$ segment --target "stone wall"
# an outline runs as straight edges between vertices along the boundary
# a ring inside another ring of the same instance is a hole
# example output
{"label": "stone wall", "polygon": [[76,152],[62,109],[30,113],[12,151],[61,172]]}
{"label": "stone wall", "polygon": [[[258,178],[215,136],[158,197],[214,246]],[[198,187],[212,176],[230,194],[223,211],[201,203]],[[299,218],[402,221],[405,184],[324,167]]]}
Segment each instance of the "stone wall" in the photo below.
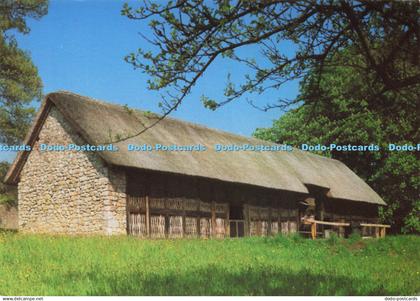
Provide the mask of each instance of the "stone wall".
{"label": "stone wall", "polygon": [[98,154],[93,152],[57,151],[43,152],[38,149],[41,143],[50,144],[67,145],[72,143],[80,145],[87,143],[76,132],[57,109],[53,106],[39,134],[39,138],[35,144],[21,173],[18,188],[19,230],[23,232],[81,234],[126,234],[126,180],[124,171],[108,167]]}

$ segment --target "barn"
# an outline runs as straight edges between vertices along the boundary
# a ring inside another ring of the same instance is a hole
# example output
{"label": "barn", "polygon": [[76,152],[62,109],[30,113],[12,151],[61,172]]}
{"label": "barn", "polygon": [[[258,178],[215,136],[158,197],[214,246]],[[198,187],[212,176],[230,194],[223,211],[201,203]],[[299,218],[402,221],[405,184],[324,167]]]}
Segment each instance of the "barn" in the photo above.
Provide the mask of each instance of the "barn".
{"label": "barn", "polygon": [[[378,207],[386,204],[366,183],[341,162],[299,150],[287,151],[216,151],[214,145],[261,145],[273,147],[278,145],[252,138],[244,137],[167,117],[139,136],[133,136],[155,122],[160,117],[154,114],[96,100],[69,92],[61,91],[47,95],[24,142],[31,150],[19,152],[5,179],[6,183],[18,185],[19,230],[23,232],[69,234],[130,235],[148,238],[209,237],[215,238],[270,235],[281,233],[308,232],[303,216],[323,222],[320,230],[327,229],[329,224],[343,225],[353,223],[370,225],[378,222]],[[88,146],[96,146],[95,152]]]}

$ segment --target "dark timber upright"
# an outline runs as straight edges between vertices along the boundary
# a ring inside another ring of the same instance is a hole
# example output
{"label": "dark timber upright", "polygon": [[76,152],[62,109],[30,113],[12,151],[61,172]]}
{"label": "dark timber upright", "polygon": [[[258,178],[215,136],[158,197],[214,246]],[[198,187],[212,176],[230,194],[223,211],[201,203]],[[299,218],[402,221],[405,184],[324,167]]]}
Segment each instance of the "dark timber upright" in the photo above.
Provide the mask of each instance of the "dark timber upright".
{"label": "dark timber upright", "polygon": [[[264,189],[257,187],[232,183],[230,184],[208,179],[167,173],[135,170],[128,173],[127,198],[127,230],[129,234],[147,238],[168,238],[195,237],[220,238],[232,236],[236,237],[257,235],[262,236],[293,233],[299,231],[301,227],[298,204],[308,196],[290,192]],[[354,208],[347,202],[333,202],[318,195],[316,213],[318,220],[331,220],[331,216],[337,221],[342,219],[346,220],[349,215],[353,218],[358,218],[361,222],[374,223],[374,219],[367,216],[356,216]],[[365,206],[367,214],[373,212],[369,206]],[[236,210],[230,211],[231,205]]]}
{"label": "dark timber upright", "polygon": [[211,203],[211,235],[212,237],[216,237],[216,218],[215,203],[213,200]]}
{"label": "dark timber upright", "polygon": [[150,208],[149,199],[148,195],[145,196],[146,202],[146,216],[145,220],[146,222],[146,233],[147,237],[150,237],[151,235],[151,230],[150,213]]}

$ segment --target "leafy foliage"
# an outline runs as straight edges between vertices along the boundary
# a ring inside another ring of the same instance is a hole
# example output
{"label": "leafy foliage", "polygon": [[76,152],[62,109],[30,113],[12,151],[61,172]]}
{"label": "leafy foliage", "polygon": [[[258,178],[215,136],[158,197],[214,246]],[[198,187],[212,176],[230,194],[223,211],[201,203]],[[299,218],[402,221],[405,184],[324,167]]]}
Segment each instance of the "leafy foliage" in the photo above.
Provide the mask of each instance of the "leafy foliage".
{"label": "leafy foliage", "polygon": [[3,181],[6,174],[9,168],[10,164],[8,162],[2,161],[4,162],[0,162],[0,204],[3,203],[7,203],[11,205],[17,205],[17,194],[16,187],[11,186],[4,183]]}
{"label": "leafy foliage", "polygon": [[[302,84],[300,98],[304,104],[298,108],[290,111],[274,122],[271,129],[256,129],[255,136],[267,140],[299,146],[303,143],[328,145],[332,143],[339,144],[365,145],[374,144],[380,146],[381,150],[377,152],[327,152],[322,154],[338,159],[343,162],[364,179],[381,195],[388,205],[380,210],[383,220],[404,232],[420,232],[420,213],[419,209],[420,195],[420,156],[418,152],[388,152],[388,143],[403,145],[407,144],[414,145],[420,141],[420,126],[418,114],[420,87],[415,86],[378,95],[371,92],[381,90],[384,86],[376,83],[373,87],[362,72],[357,72],[342,62],[352,62],[360,59],[351,49],[347,49],[334,59],[337,67],[327,67],[319,78],[315,70]],[[321,94],[314,94],[309,85],[315,77],[319,82]],[[316,102],[306,102],[306,99],[316,99]]]}
{"label": "leafy foliage", "polygon": [[34,110],[30,105],[30,101],[41,98],[42,88],[42,83],[37,70],[30,59],[29,54],[19,48],[16,40],[12,33],[15,32],[26,34],[30,31],[26,23],[26,18],[39,18],[46,14],[48,1],[46,0],[26,0],[22,1],[4,0],[0,4],[0,143],[18,143],[23,139],[29,124],[34,114]]}
{"label": "leafy foliage", "polygon": [[[136,6],[126,3],[122,10],[122,14],[133,20],[148,20],[153,35],[144,37],[153,50],[140,49],[126,56],[126,61],[150,76],[149,89],[167,91],[161,104],[166,114],[177,108],[199,79],[216,59],[224,58],[234,60],[251,68],[241,83],[233,83],[228,74],[228,83],[225,89],[225,100],[215,100],[204,97],[202,101],[207,108],[214,109],[249,93],[262,94],[269,89],[277,89],[290,80],[302,79],[315,70],[317,75],[309,86],[313,95],[320,93],[318,78],[322,76],[326,67],[335,62],[330,60],[343,49],[352,46],[360,61],[347,65],[352,70],[357,70],[369,79],[369,84],[380,83],[384,89],[374,92],[381,95],[389,91],[398,91],[405,88],[418,85],[420,78],[420,73],[418,69],[420,40],[418,36],[420,4],[416,1],[309,1],[305,0],[291,1],[221,1],[187,0],[159,2],[145,0]],[[240,56],[238,50],[252,45],[259,48],[261,54],[258,58]],[[300,100],[279,99],[275,104],[269,105],[265,109],[273,106],[286,108]],[[297,49],[293,55],[288,52],[291,47]]]}
{"label": "leafy foliage", "polygon": [[[254,105],[264,110],[275,107],[286,109],[299,107],[284,115],[270,130],[257,130],[256,135],[260,138],[297,145],[301,143],[378,144],[384,149],[388,143],[418,143],[420,123],[418,117],[420,78],[420,48],[419,27],[420,3],[416,1],[228,1],[183,0],[160,3],[145,0],[136,7],[125,4],[121,13],[132,20],[148,20],[153,36],[143,36],[153,48],[147,51],[141,49],[128,55],[126,61],[150,76],[149,89],[167,91],[161,105],[165,112],[156,123],[177,108],[214,61],[221,58],[234,60],[249,67],[250,71],[239,84],[232,82],[229,76],[222,101],[203,96],[201,100],[204,106],[212,110],[238,98],[252,94],[261,95],[272,89],[279,89],[286,81],[301,80],[302,90],[298,98],[291,100],[280,98],[274,103],[261,106]],[[381,152],[333,153],[327,154],[344,162],[365,179],[390,205],[380,211],[385,221],[395,223],[396,228],[408,231],[420,231],[419,212],[419,153]],[[251,46],[259,48],[261,55],[257,58],[240,56],[240,48]],[[295,47],[295,53],[291,54],[286,50]]]}

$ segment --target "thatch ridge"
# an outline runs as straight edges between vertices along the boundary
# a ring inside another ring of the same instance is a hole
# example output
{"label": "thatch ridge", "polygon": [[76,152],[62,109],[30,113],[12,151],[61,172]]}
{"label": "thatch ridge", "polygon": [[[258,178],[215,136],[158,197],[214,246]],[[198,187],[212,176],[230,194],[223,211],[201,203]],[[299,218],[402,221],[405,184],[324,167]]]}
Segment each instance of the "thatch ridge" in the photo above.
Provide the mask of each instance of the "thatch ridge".
{"label": "thatch ridge", "polygon": [[[119,152],[106,152],[98,154],[109,164],[120,166],[145,169],[203,177],[228,182],[233,182],[302,193],[308,193],[307,185],[313,185],[329,189],[328,195],[333,198],[351,200],[384,205],[383,200],[362,180],[340,161],[295,149],[291,152],[227,152],[217,153],[212,149],[214,144],[248,144],[279,145],[272,142],[265,141],[252,137],[245,137],[220,130],[212,129],[202,125],[167,117],[143,134],[115,144],[121,148]],[[57,108],[72,125],[76,127],[86,141],[91,144],[105,143],[107,135],[123,133],[136,134],[150,119],[144,111],[130,108],[130,113],[125,106],[110,103],[66,91],[59,91],[47,95],[45,101],[49,102]],[[207,146],[208,150],[202,153],[196,152],[180,152],[176,153],[168,152],[129,152],[126,148],[129,143],[136,144],[175,144],[182,145],[199,143]],[[16,181],[19,171],[14,163],[15,176],[12,180]],[[42,122],[38,121],[38,126],[42,126]],[[18,161],[25,161],[21,157]]]}
{"label": "thatch ridge", "polygon": [[[200,124],[189,121],[177,119],[170,116],[166,116],[165,119],[185,124],[191,127],[208,130],[233,137],[238,138],[245,138],[249,140],[257,142],[261,144],[268,145],[278,145],[280,144],[270,141],[264,140],[251,136],[252,137],[247,137],[219,129],[213,128]],[[60,90],[49,94],[66,94],[71,95],[76,97],[80,97],[92,102],[96,102],[97,104],[107,106],[111,108],[121,109],[119,110],[126,111],[125,106],[120,104],[107,102],[102,100],[78,94],[70,91],[64,90]],[[312,156],[316,157],[320,159],[337,161],[336,162],[345,166],[341,161],[336,159],[323,156],[313,153],[300,150],[292,146],[293,151],[297,151],[305,153],[308,156]],[[136,108],[130,108],[131,110],[136,111],[143,114],[147,112]],[[160,118],[163,115],[153,112],[152,114]]]}
{"label": "thatch ridge", "polygon": [[[273,142],[264,140],[254,137],[247,137],[237,134],[229,132],[219,129],[213,128],[200,124],[189,121],[177,119],[170,116],[166,116],[165,119],[171,121],[182,123],[189,126],[194,128],[207,130],[220,133],[221,134],[226,135],[237,138],[245,138],[250,140],[254,140],[259,143],[267,145],[279,145]],[[108,102],[87,96],[81,95],[70,91],[64,90],[58,90],[60,91],[50,93],[49,95],[60,94],[64,94],[71,95],[77,97],[83,98],[89,101],[112,108],[118,109],[122,111],[126,110],[124,105],[113,103]],[[142,114],[146,114],[146,111],[141,110],[136,108],[129,108],[132,110]],[[157,117],[161,117],[162,115],[154,112],[152,114]],[[308,153],[308,154],[321,157],[322,158],[329,159],[316,154]]]}

